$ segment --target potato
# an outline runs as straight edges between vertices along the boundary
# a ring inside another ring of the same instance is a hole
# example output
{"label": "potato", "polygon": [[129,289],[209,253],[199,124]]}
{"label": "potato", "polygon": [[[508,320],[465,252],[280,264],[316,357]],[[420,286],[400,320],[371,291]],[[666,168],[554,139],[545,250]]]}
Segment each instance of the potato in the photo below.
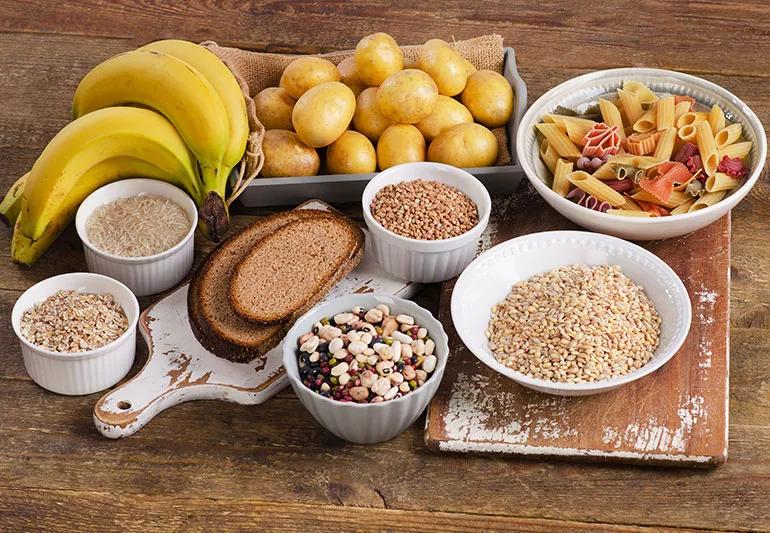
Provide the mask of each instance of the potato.
{"label": "potato", "polygon": [[438,96],[438,91],[436,85],[429,75],[419,70],[413,69],[408,69],[397,72],[386,79],[377,90],[377,106],[382,115],[393,122],[410,124],[418,122],[429,115],[432,111]]}
{"label": "potato", "polygon": [[377,142],[382,133],[392,122],[383,116],[379,110],[376,101],[377,87],[372,87],[364,90],[357,98],[357,103],[353,120],[353,126],[355,130],[363,134],[373,142]]}
{"label": "potato", "polygon": [[385,33],[376,33],[363,38],[356,47],[354,55],[357,71],[360,79],[368,86],[379,86],[388,77],[403,68],[403,55],[395,40],[389,35]]}
{"label": "potato", "polygon": [[356,105],[356,99],[350,88],[340,82],[325,82],[312,88],[300,97],[294,107],[292,115],[292,122],[295,130],[301,141],[309,146],[317,148],[329,145],[342,135],[347,128],[353,116]]}
{"label": "potato", "polygon": [[353,131],[347,131],[326,149],[326,164],[328,172],[332,174],[370,173],[376,171],[377,159],[375,149],[367,137],[360,133]]}
{"label": "potato", "polygon": [[417,68],[429,74],[436,84],[441,95],[454,96],[461,93],[465,87],[468,74],[464,59],[451,47],[444,41],[437,39],[433,39],[424,44],[419,51],[417,59]]}
{"label": "potato", "polygon": [[497,158],[498,145],[495,136],[490,130],[479,124],[469,123],[454,126],[443,132],[431,142],[428,151],[428,160],[447,164],[463,168],[493,166]]}
{"label": "potato", "polygon": [[335,65],[329,61],[318,57],[307,56],[296,59],[287,66],[282,74],[279,85],[287,91],[291,97],[298,99],[306,92],[313,87],[322,83],[340,80],[340,74]]}
{"label": "potato", "polygon": [[509,121],[513,111],[513,91],[511,85],[501,74],[488,70],[482,70],[471,74],[468,78],[467,84],[461,96],[461,101],[469,110],[476,121],[490,128],[501,127]]}
{"label": "potato", "polygon": [[450,97],[442,95],[439,95],[433,110],[429,115],[415,125],[427,140],[431,141],[442,132],[447,129],[458,124],[473,122],[473,118],[470,112],[461,103]]}
{"label": "potato", "polygon": [[426,150],[425,141],[422,135],[415,126],[406,124],[395,124],[388,127],[382,134],[377,145],[377,159],[380,170],[384,170],[388,168],[402,163],[424,161]]}
{"label": "potato", "polygon": [[463,58],[462,57],[465,67],[466,67],[467,75],[469,76],[478,70],[476,68],[470,61],[466,60],[468,59]]}
{"label": "potato", "polygon": [[285,89],[277,87],[270,87],[259,92],[254,98],[257,118],[266,130],[277,129],[291,130],[293,127],[291,119],[293,110],[296,100],[290,96]]}
{"label": "potato", "polygon": [[361,80],[356,71],[354,56],[340,62],[337,67],[341,77],[340,81],[349,87],[353,92],[356,97],[367,87]]}
{"label": "potato", "polygon": [[277,129],[266,130],[262,143],[262,147],[265,159],[260,175],[265,178],[274,177],[305,176],[312,176],[317,174],[320,166],[320,159],[316,150],[303,144],[295,133],[287,130]]}

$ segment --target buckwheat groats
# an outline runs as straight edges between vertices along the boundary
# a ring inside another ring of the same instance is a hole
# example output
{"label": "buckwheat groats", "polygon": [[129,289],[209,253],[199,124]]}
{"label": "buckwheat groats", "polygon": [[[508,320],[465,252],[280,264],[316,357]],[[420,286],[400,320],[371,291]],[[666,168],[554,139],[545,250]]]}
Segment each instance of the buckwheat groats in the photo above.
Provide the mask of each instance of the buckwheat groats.
{"label": "buckwheat groats", "polygon": [[458,236],[468,231],[478,224],[479,218],[477,206],[465,193],[453,187],[434,180],[417,179],[384,186],[373,198],[370,208],[373,218],[389,231],[405,237],[423,240],[439,240]]}
{"label": "buckwheat groats", "polygon": [[381,304],[368,310],[359,307],[320,321],[297,341],[298,362],[300,378],[304,385],[322,396],[343,402],[376,403],[399,398],[410,393],[424,384],[430,377],[436,368],[439,359],[434,355],[435,345],[426,328],[416,324],[412,316],[404,314],[392,315],[387,305]]}
{"label": "buckwheat groats", "polygon": [[83,293],[73,290],[61,290],[26,311],[21,318],[20,327],[22,335],[30,342],[42,348],[52,351],[74,353],[97,349],[119,338],[128,329],[128,320],[123,309],[110,294]]}
{"label": "buckwheat groats", "polygon": [[619,266],[598,266],[572,265],[557,268],[514,285],[506,299],[492,308],[492,318],[486,331],[490,348],[499,362],[530,377],[556,382],[577,383],[599,381],[623,375],[640,368],[650,361],[659,342],[661,318],[642,288],[623,275]]}

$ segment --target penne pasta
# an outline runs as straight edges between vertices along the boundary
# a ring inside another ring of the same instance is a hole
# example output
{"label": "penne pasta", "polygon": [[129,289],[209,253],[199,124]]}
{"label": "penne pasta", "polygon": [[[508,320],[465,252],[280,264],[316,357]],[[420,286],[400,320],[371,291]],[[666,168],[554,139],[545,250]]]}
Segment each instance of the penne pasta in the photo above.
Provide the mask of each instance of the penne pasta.
{"label": "penne pasta", "polygon": [[659,100],[659,97],[643,83],[635,81],[624,81],[622,89],[632,94],[643,104],[651,104]]}
{"label": "penne pasta", "polygon": [[647,169],[660,163],[662,161],[652,156],[639,156],[631,154],[618,154],[609,158],[608,162],[616,165],[631,166],[643,169]]}
{"label": "penne pasta", "polygon": [[718,149],[722,149],[729,145],[738,141],[742,133],[742,125],[739,123],[735,123],[720,129],[715,135],[715,141]]}
{"label": "penne pasta", "polygon": [[592,175],[598,179],[603,180],[607,180],[616,179],[616,173],[614,165],[609,163],[605,163],[595,171]]}
{"label": "penne pasta", "polygon": [[582,171],[576,171],[567,175],[567,179],[574,185],[590,195],[594,196],[600,203],[606,201],[613,207],[618,207],[625,204],[625,200],[622,195],[604,183],[586,172]]}
{"label": "penne pasta", "polygon": [[717,104],[713,105],[709,114],[708,121],[712,130],[712,134],[715,135],[719,131],[725,128],[726,121],[725,116],[723,111]]}
{"label": "penne pasta", "polygon": [[567,135],[571,141],[577,145],[582,146],[585,144],[585,137],[586,135],[596,123],[594,121],[586,120],[581,122],[573,121],[568,121],[565,123]]}
{"label": "penne pasta", "polygon": [[690,111],[690,102],[683,101],[676,104],[675,105],[674,122],[675,126],[680,117],[686,113]]}
{"label": "penne pasta", "polygon": [[614,103],[608,100],[599,98],[598,103],[603,120],[609,127],[617,126],[619,134],[622,140],[625,138],[624,127],[620,111]]}
{"label": "penne pasta", "polygon": [[640,205],[634,200],[627,196],[626,195],[624,205],[618,208],[629,211],[633,211],[644,212]]}
{"label": "penne pasta", "polygon": [[741,182],[741,180],[732,177],[722,172],[718,172],[711,176],[707,180],[705,186],[707,192],[729,191],[737,187]]}
{"label": "penne pasta", "polygon": [[655,158],[662,161],[667,161],[671,159],[677,135],[677,130],[672,126],[663,131],[658,140],[653,156]]}
{"label": "penne pasta", "polygon": [[539,124],[536,126],[559,156],[569,159],[576,159],[580,157],[581,153],[575,145],[565,133],[555,124]]}
{"label": "penne pasta", "polygon": [[707,207],[713,205],[723,199],[726,194],[726,191],[721,191],[717,192],[713,192],[707,193],[694,202],[690,208],[688,212],[694,212]]}
{"label": "penne pasta", "polygon": [[691,196],[685,192],[679,191],[672,191],[671,195],[668,200],[669,201],[664,202],[657,198],[647,191],[640,190],[629,196],[634,200],[652,203],[663,206],[667,208],[674,208],[686,202]]}
{"label": "penne pasta", "polygon": [[709,176],[713,176],[716,172],[720,159],[718,155],[714,136],[709,122],[701,122],[696,127],[696,140],[705,172]]}
{"label": "penne pasta", "polygon": [[731,144],[719,150],[718,154],[720,162],[726,155],[727,157],[743,159],[749,154],[752,148],[752,142],[747,141]]}
{"label": "penne pasta", "polygon": [[681,204],[675,208],[671,210],[670,214],[672,215],[683,214],[689,212],[690,208],[696,202],[695,198],[690,198],[689,200]]}
{"label": "penne pasta", "polygon": [[555,172],[556,166],[559,156],[550,144],[547,139],[543,139],[540,145],[540,154],[541,158],[553,175]]}
{"label": "penne pasta", "polygon": [[560,158],[557,161],[555,166],[552,189],[562,197],[565,197],[569,192],[571,188],[571,184],[567,178],[567,175],[573,171],[573,163],[572,163]]}
{"label": "penne pasta", "polygon": [[702,122],[707,121],[709,117],[709,113],[703,112],[695,112],[691,111],[686,113],[685,113],[678,118],[676,122],[676,127],[680,129],[685,126],[690,125],[696,125]]}
{"label": "penne pasta", "polygon": [[694,142],[696,139],[696,126],[692,124],[688,124],[678,129],[678,137],[683,141],[690,142]]}
{"label": "penne pasta", "polygon": [[654,108],[649,110],[632,125],[633,130],[637,132],[644,133],[652,131],[656,129],[657,119],[657,114]]}
{"label": "penne pasta", "polygon": [[582,114],[575,107],[544,115],[537,127],[541,161],[552,172],[551,189],[560,196],[582,208],[629,217],[664,217],[689,213],[713,205],[742,184],[750,173],[759,171],[749,158],[755,149],[753,142],[746,141],[741,123],[731,124],[725,110],[718,105],[707,106],[690,95],[669,93],[661,97],[640,81],[624,80],[616,90],[616,94],[596,99],[597,104]]}
{"label": "penne pasta", "polygon": [[656,127],[658,131],[663,131],[674,127],[675,115],[675,100],[674,96],[668,96],[658,101],[655,107],[656,113]]}
{"label": "penne pasta", "polygon": [[645,113],[638,97],[632,93],[626,91],[618,88],[617,93],[625,114],[627,122],[630,124],[634,124]]}
{"label": "penne pasta", "polygon": [[634,217],[649,218],[655,216],[651,213],[647,212],[640,209],[639,211],[634,210],[620,209],[611,209],[606,210],[606,213],[614,215]]}

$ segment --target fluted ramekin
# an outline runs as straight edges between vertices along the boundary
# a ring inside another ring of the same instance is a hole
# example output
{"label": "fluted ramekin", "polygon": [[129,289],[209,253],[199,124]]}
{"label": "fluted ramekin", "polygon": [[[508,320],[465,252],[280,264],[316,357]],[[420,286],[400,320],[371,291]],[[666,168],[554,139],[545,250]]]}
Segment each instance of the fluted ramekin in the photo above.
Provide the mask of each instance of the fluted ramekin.
{"label": "fluted ramekin", "polygon": [[[109,276],[125,284],[138,296],[142,296],[159,293],[175,286],[186,277],[192,267],[194,250],[194,235],[197,222],[197,208],[192,199],[182,190],[175,186],[163,181],[139,178],[119,181],[101,187],[88,196],[78,209],[75,223],[78,234],[83,243],[84,251],[89,271]],[[97,207],[120,198],[132,197],[143,193],[166,197],[184,209],[190,221],[190,229],[183,239],[173,247],[163,252],[145,257],[122,257],[102,251],[90,242],[87,235],[86,224],[89,217]]]}
{"label": "fluted ramekin", "polygon": [[[440,282],[457,276],[475,258],[479,238],[488,224],[491,208],[491,199],[484,185],[471,174],[461,169],[444,164],[428,162],[418,162],[398,165],[381,172],[369,182],[362,195],[362,206],[364,218],[371,235],[371,241],[377,261],[387,271],[398,278],[423,283]],[[421,240],[404,237],[386,229],[372,217],[370,205],[379,190],[388,185],[418,179],[435,180],[457,188],[468,196],[478,207],[479,223],[464,234],[447,239],[435,240]]]}
{"label": "fluted ramekin", "polygon": [[[127,374],[133,364],[136,346],[136,327],[140,312],[136,297],[125,285],[109,277],[91,273],[69,273],[46,279],[32,286],[19,297],[12,311],[12,327],[19,340],[26,370],[31,379],[44,388],[56,393],[68,395],[82,395],[94,393],[113,386]],[[24,312],[60,290],[74,290],[82,292],[111,294],[124,311],[128,321],[128,329],[116,340],[98,349],[83,352],[69,353],[54,352],[40,347],[27,340],[21,333],[20,324]]]}
{"label": "fluted ramekin", "polygon": [[[288,333],[283,344],[283,363],[292,387],[303,405],[320,424],[340,438],[354,443],[367,444],[390,440],[405,430],[419,417],[437,391],[443,376],[449,352],[447,336],[440,322],[428,311],[413,302],[389,295],[370,293],[344,296],[318,305],[299,319]],[[297,339],[312,329],[313,324],[322,318],[349,311],[357,305],[368,309],[372,308],[379,304],[386,304],[393,314],[407,314],[412,316],[416,323],[426,328],[435,343],[436,368],[422,386],[400,398],[372,404],[361,404],[349,402],[342,402],[324,397],[306,387],[299,378],[297,350]]]}

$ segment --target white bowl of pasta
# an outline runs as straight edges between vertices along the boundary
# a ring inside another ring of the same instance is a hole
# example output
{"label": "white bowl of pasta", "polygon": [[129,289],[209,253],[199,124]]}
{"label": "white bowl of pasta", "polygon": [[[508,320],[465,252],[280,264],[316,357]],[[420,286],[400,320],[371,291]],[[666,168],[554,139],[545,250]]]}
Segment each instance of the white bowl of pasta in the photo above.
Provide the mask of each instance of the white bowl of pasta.
{"label": "white bowl of pasta", "polygon": [[765,165],[767,142],[764,128],[753,111],[732,93],[713,83],[691,75],[658,69],[625,68],[594,72],[574,78],[551,89],[532,105],[522,119],[516,145],[518,159],[532,185],[550,205],[571,221],[586,228],[628,239],[651,240],[680,236],[703,228],[726,214],[746,196],[758,179]]}

